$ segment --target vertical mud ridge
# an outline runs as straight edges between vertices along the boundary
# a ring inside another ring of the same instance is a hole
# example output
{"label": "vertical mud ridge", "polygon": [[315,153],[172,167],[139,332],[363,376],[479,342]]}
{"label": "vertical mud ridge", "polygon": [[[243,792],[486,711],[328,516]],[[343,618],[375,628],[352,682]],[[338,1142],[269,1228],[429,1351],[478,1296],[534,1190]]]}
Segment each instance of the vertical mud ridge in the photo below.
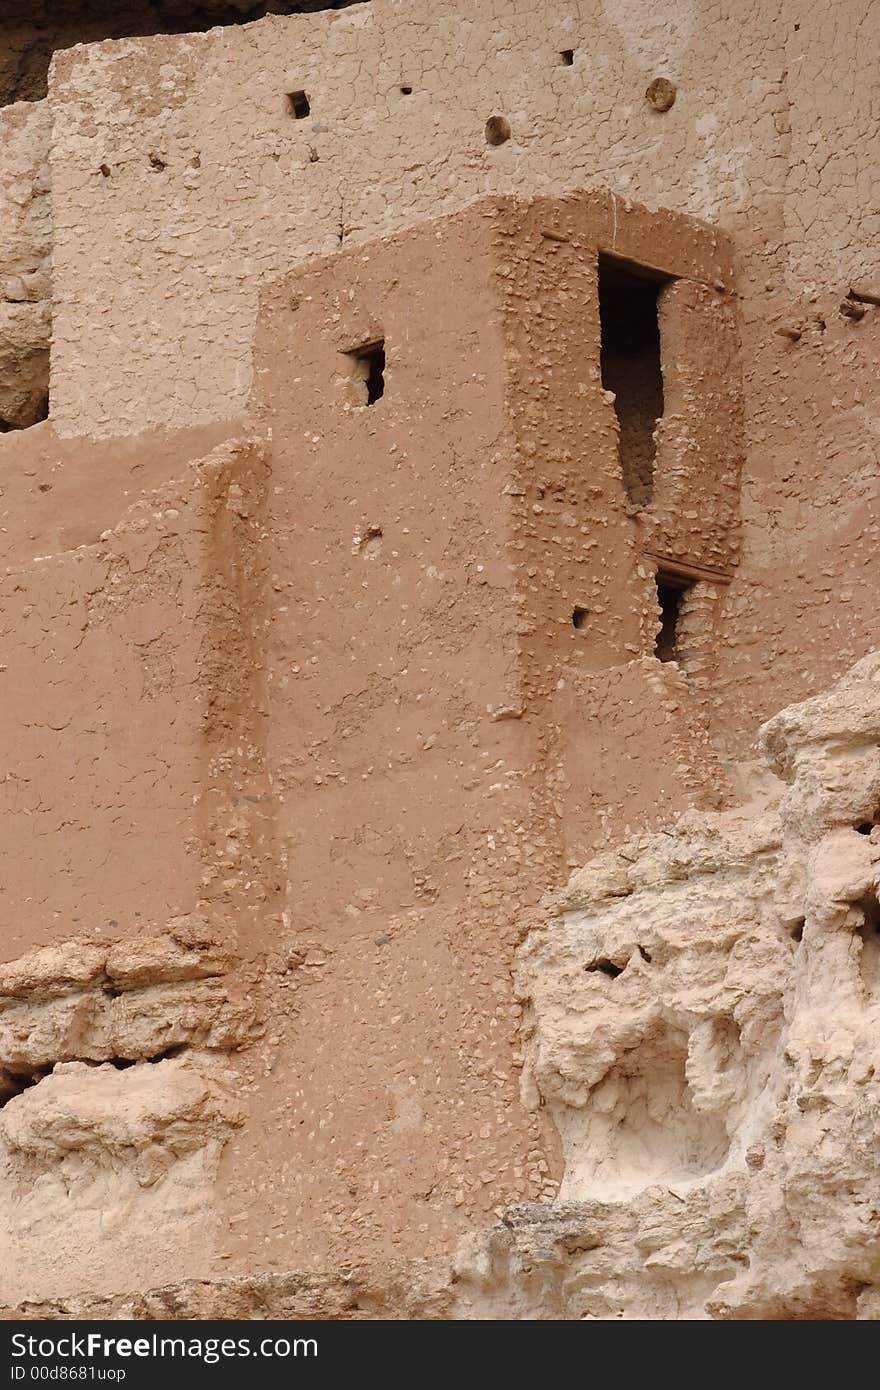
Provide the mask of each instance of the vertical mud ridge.
{"label": "vertical mud ridge", "polygon": [[269,616],[265,542],[269,463],[261,445],[239,440],[199,467],[207,491],[206,574],[202,611],[202,649],[199,655],[200,679],[203,685],[203,730],[202,825],[204,870],[201,895],[219,917],[233,920],[244,957],[261,947],[275,923],[281,883],[275,804],[266,758],[268,715],[266,656]]}
{"label": "vertical mud ridge", "polygon": [[[488,237],[494,261],[497,308],[505,348],[509,469],[508,551],[514,586],[513,637],[522,723],[529,732],[529,759],[523,780],[529,791],[531,809],[527,849],[535,880],[556,884],[563,876],[563,839],[553,795],[552,770],[559,760],[559,731],[547,717],[560,667],[556,659],[555,622],[564,603],[546,582],[548,515],[567,499],[565,462],[556,456],[555,419],[547,420],[559,401],[550,399],[547,384],[564,368],[563,357],[568,345],[556,331],[558,286],[555,261],[548,269],[537,256],[515,248],[516,213],[506,200],[498,199]],[[547,320],[537,323],[522,309],[535,289],[546,294]]]}

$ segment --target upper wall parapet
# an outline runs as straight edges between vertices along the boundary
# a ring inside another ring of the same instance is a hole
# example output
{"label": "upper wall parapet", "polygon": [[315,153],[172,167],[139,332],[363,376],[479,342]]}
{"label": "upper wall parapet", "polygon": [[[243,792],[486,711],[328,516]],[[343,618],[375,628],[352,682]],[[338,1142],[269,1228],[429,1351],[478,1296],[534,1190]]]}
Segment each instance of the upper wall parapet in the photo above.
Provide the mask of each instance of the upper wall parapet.
{"label": "upper wall parapet", "polygon": [[[842,241],[839,218],[816,216],[817,194],[803,174],[823,147],[822,178],[855,179],[855,151],[832,102],[823,100],[825,75],[851,65],[853,15],[844,15],[830,36],[783,0],[758,16],[746,1],[697,21],[688,5],[676,10],[674,23],[646,23],[639,3],[612,17],[591,0],[498,0],[476,7],[468,0],[377,0],[351,5],[228,2],[233,19],[274,11],[256,22],[196,31],[225,13],[223,6],[177,0],[131,0],[121,12],[130,31],[155,25],[194,31],[89,43],[55,53],[50,89],[55,250],[52,413],[61,433],[109,436],[155,426],[176,428],[236,416],[248,396],[259,287],[305,259],[442,215],[490,193],[553,194],[598,184],[651,207],[671,207],[734,231],[761,294],[790,272],[797,294],[810,296],[833,281],[836,292],[877,270],[870,195],[848,204],[849,231]],[[869,84],[853,77],[846,128],[866,133],[871,124]],[[46,14],[72,16],[80,3],[47,7]],[[113,8],[103,2],[86,7],[91,18]],[[856,46],[856,63],[868,62],[868,45]],[[667,98],[650,100],[662,78]]]}
{"label": "upper wall parapet", "polygon": [[80,44],[145,35],[186,33],[216,26],[248,23],[272,14],[282,15],[344,9],[347,5],[368,0],[126,0],[121,5],[118,0],[6,0],[0,20],[0,106],[23,100],[38,100],[46,97],[48,72],[53,53]]}
{"label": "upper wall parapet", "polygon": [[[265,19],[248,27],[91,45],[55,55],[51,85],[56,235],[52,407],[60,431],[96,435],[192,424],[239,414],[250,387],[259,287],[305,259],[443,215],[491,193],[554,194],[603,183],[624,195],[730,225],[750,199],[741,171],[760,155],[761,129],[743,141],[741,94],[720,51],[688,34],[661,57],[637,50],[577,0],[542,7],[531,0],[502,0],[476,12],[470,1],[376,0],[337,12]],[[660,64],[687,71],[688,97],[660,113],[644,95]],[[708,127],[700,112],[710,93],[717,112],[719,90],[727,114]],[[763,79],[751,69],[748,89]],[[80,252],[90,246],[88,270]]]}

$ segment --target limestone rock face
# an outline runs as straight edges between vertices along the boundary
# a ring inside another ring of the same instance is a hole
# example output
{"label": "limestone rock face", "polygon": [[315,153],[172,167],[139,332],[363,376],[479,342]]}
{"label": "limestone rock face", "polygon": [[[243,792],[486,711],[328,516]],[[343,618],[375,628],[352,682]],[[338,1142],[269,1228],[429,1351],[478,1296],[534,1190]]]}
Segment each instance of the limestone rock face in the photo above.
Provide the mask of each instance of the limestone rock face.
{"label": "limestone rock face", "polygon": [[223,1144],[244,1119],[237,1074],[223,1054],[235,1053],[254,1039],[253,1006],[231,996],[228,973],[234,961],[228,945],[196,914],[170,921],[164,931],[132,941],[73,940],[46,947],[0,967],[0,1256],[0,1267],[16,1291],[38,1286],[54,1268],[56,1281],[87,1289],[99,1261],[108,1261],[121,1230],[138,1243],[153,1277],[162,1267],[169,1237],[210,1246],[216,1224],[211,1197]]}
{"label": "limestone rock face", "polygon": [[43,1169],[59,1163],[75,1169],[98,1164],[110,1169],[131,1162],[139,1185],[150,1186],[174,1163],[214,1141],[222,1142],[230,1125],[240,1123],[241,1115],[229,1088],[230,1076],[223,1068],[207,1069],[201,1060],[170,1059],[154,1064],[135,1064],[129,1074],[110,1065],[94,1066],[79,1062],[60,1064],[43,1082],[11,1100],[2,1113],[2,1132],[11,1153],[33,1159]]}
{"label": "limestone rock face", "polygon": [[51,277],[50,265],[52,230],[48,154],[51,123],[47,103],[20,103],[0,110],[0,142],[4,155],[0,179],[0,430],[28,427],[46,415],[49,372]]}
{"label": "limestone rock face", "polygon": [[224,1141],[245,1118],[236,1096],[235,1072],[204,1053],[155,1062],[141,1062],[122,1070],[108,1064],[63,1063],[34,1086],[9,1100],[0,1113],[0,1186],[4,1197],[0,1223],[0,1248],[3,1252],[4,1285],[11,1280],[18,1294],[39,1285],[53,1269],[56,1283],[87,1289],[95,1276],[89,1272],[121,1241],[138,1241],[151,1282],[160,1272],[169,1235],[185,1243],[211,1242],[216,1226],[211,1200]]}
{"label": "limestone rock face", "polygon": [[880,908],[880,654],[860,662],[831,692],[781,712],[761,730],[761,746],[781,782],[777,799],[725,814],[684,814],[672,831],[637,838],[575,873],[553,917],[525,941],[519,959],[519,990],[526,1007],[527,1044],[522,1088],[530,1103],[547,1105],[562,1136],[566,1168],[558,1204],[515,1209],[506,1222],[511,1235],[475,1256],[486,1291],[498,1275],[498,1265],[546,1269],[541,1298],[565,1307],[564,1317],[848,1317],[875,1280],[880,1223]]}
{"label": "limestone rock face", "polygon": [[144,1060],[155,1061],[184,1047],[231,1051],[250,1039],[253,1021],[251,1008],[230,998],[223,976],[231,962],[222,945],[188,919],[177,919],[165,933],[128,943],[97,943],[75,940],[42,949],[0,967],[0,1103],[61,1065],[73,1062],[126,1064]]}

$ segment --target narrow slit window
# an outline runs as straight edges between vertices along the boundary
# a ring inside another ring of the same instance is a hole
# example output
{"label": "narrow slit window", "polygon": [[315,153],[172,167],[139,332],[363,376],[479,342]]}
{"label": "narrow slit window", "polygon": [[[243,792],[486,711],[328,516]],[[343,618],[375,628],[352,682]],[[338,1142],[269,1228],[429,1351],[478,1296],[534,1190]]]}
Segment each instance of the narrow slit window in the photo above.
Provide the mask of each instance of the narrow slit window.
{"label": "narrow slit window", "polygon": [[349,355],[354,362],[357,376],[364,382],[366,390],[366,405],[370,407],[383,397],[385,389],[385,369],[386,361],[384,340],[380,340],[351,351]]}
{"label": "narrow slit window", "polygon": [[303,89],[288,93],[288,102],[291,111],[295,119],[304,119],[310,115],[310,103],[307,94]]}
{"label": "narrow slit window", "polygon": [[633,504],[640,507],[648,506],[653,498],[655,453],[654,431],[664,409],[658,314],[658,295],[665,281],[640,268],[600,254],[598,270],[601,346],[601,374],[603,387],[614,393],[619,433],[619,462],[626,494]]}
{"label": "narrow slit window", "polygon": [[660,571],[656,577],[657,599],[660,615],[660,623],[655,642],[655,656],[662,662],[678,661],[680,657],[680,622],[683,597],[693,585],[693,581],[683,576]]}

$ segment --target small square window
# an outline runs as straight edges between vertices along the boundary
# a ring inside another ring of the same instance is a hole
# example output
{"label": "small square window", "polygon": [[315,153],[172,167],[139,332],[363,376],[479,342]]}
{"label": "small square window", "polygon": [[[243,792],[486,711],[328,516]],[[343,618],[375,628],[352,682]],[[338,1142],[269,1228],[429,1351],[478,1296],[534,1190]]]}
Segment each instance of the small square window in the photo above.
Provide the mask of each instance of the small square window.
{"label": "small square window", "polygon": [[366,387],[366,405],[371,406],[384,396],[385,384],[384,376],[385,368],[385,340],[378,340],[350,351],[348,355],[353,359],[358,377],[363,381]]}
{"label": "small square window", "polygon": [[304,90],[300,90],[288,93],[288,100],[290,109],[293,115],[297,119],[303,119],[309,116],[310,112],[310,103],[307,95]]}

